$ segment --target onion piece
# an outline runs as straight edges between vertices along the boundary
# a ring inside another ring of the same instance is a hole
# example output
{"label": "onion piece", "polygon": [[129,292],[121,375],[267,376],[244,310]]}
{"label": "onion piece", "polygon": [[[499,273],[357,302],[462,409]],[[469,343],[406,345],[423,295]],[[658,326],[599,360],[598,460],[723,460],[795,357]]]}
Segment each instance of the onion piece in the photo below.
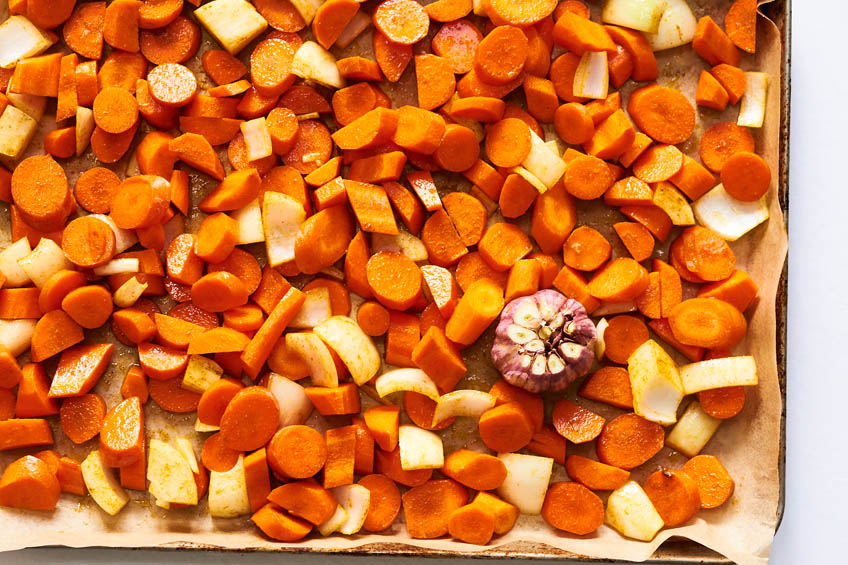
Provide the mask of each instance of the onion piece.
{"label": "onion piece", "polygon": [[[521,164],[523,168],[542,183],[548,189],[552,188],[562,177],[567,166],[560,156],[552,151],[543,140],[536,133],[531,130],[531,150]],[[538,189],[540,188],[537,184],[528,180]],[[526,179],[528,179],[528,175],[521,175]]]}
{"label": "onion piece", "polygon": [[131,273],[135,273],[139,272],[139,258],[126,258],[113,259],[105,264],[93,269],[94,274],[98,276],[108,276],[118,274]]}
{"label": "onion piece", "polygon": [[574,96],[597,99],[604,99],[608,96],[609,82],[609,76],[608,61],[606,52],[586,52],[582,56],[575,72],[573,83],[573,92]]}
{"label": "onion piece", "polygon": [[762,127],[765,116],[768,85],[768,74],[761,72],[745,72],[746,85],[745,92],[742,97],[740,107],[740,111],[737,120],[737,125],[741,126],[757,128]]}
{"label": "onion piece", "polygon": [[673,48],[690,43],[694,37],[697,25],[697,21],[686,0],[666,0],[666,6],[659,23],[656,33],[645,33],[645,37],[653,51],[659,51]]}
{"label": "onion piece", "polygon": [[666,0],[608,0],[603,9],[601,18],[603,22],[654,34],[658,28],[661,18],[666,7]]}
{"label": "onion piece", "polygon": [[438,469],[444,466],[444,447],[440,436],[430,431],[419,428],[413,425],[401,425],[399,429],[398,442],[401,466],[404,471],[409,471],[423,469]]}
{"label": "onion piece", "polygon": [[465,416],[478,418],[486,411],[495,406],[496,400],[494,396],[485,392],[474,390],[457,390],[445,394],[440,397],[435,408],[432,423],[432,427],[436,427],[441,422],[455,416]]}
{"label": "onion piece", "polygon": [[708,192],[692,203],[693,211],[698,223],[710,229],[723,238],[729,241],[735,241],[754,228],[768,219],[769,211],[764,197],[754,202],[742,202],[731,197],[720,183]]}
{"label": "onion piece", "polygon": [[387,372],[377,378],[375,382],[375,389],[381,398],[395,392],[407,391],[411,392],[415,392],[426,396],[432,400],[438,402],[440,396],[436,385],[423,370],[411,368],[406,368],[402,369],[398,369]]}

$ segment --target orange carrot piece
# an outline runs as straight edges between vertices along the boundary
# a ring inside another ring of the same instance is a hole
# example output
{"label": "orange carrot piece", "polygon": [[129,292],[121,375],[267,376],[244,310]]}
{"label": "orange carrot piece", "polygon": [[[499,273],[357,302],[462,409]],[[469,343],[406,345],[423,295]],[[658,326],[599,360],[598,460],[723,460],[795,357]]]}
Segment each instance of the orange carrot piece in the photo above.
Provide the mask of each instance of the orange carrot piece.
{"label": "orange carrot piece", "polygon": [[480,418],[478,425],[481,439],[489,448],[499,453],[512,452],[519,450],[529,444],[534,434],[533,424],[528,414],[518,402],[508,402],[487,410]]}
{"label": "orange carrot piece", "polygon": [[715,508],[722,505],[732,496],[735,484],[732,478],[720,461],[715,456],[702,454],[692,458],[681,469],[697,483],[701,508]]}
{"label": "orange carrot piece", "polygon": [[321,486],[313,479],[307,479],[284,484],[274,489],[268,496],[269,501],[280,506],[295,516],[301,518],[314,525],[319,525],[328,520],[336,510],[338,504],[332,493],[326,488]]}
{"label": "orange carrot piece", "polygon": [[262,367],[288,324],[293,318],[302,305],[306,298],[305,293],[291,287],[286,293],[245,348],[241,358],[245,372],[253,379],[257,377]]}
{"label": "orange carrot piece", "polygon": [[756,0],[737,0],[730,7],[725,16],[724,24],[727,35],[736,47],[748,53],[756,53],[756,32],[757,10],[758,8]]}
{"label": "orange carrot piece", "polygon": [[264,505],[271,491],[269,471],[267,463],[266,450],[263,448],[246,455],[244,459],[245,475],[248,497],[251,507],[251,511],[255,512]]}
{"label": "orange carrot piece", "polygon": [[732,275],[727,279],[706,284],[699,288],[698,292],[698,296],[702,298],[717,298],[729,303],[736,307],[740,312],[744,312],[754,300],[758,293],[758,288],[756,284],[746,272],[737,269],[733,271]]}
{"label": "orange carrot piece", "polygon": [[295,262],[300,271],[309,274],[313,274],[333,264],[344,255],[354,235],[354,224],[346,206],[340,205],[324,209],[311,216],[300,225],[295,243]]}
{"label": "orange carrot piece", "polygon": [[567,473],[572,480],[580,483],[592,490],[615,490],[627,482],[630,476],[629,471],[576,455],[571,455],[566,458],[565,465]]}
{"label": "orange carrot piece", "polygon": [[532,294],[539,290],[539,283],[541,275],[542,266],[539,262],[533,259],[523,259],[516,262],[509,271],[509,275],[505,292],[505,301],[509,302],[515,298],[522,296],[527,296]]}
{"label": "orange carrot piece", "polygon": [[587,281],[583,275],[567,266],[563,266],[553,281],[553,287],[560,291],[565,295],[579,301],[590,314],[593,311],[600,305],[600,301],[591,294],[589,288]]}
{"label": "orange carrot piece", "polygon": [[762,157],[751,152],[738,152],[728,158],[721,170],[721,181],[728,194],[738,200],[749,202],[757,201],[767,193],[771,183],[771,171],[766,161]]}
{"label": "orange carrot piece", "polygon": [[711,65],[722,63],[737,66],[740,58],[740,54],[735,45],[724,31],[714,22],[710,16],[704,16],[698,22],[692,44],[693,50]]}
{"label": "orange carrot piece", "polygon": [[506,478],[506,468],[502,462],[494,456],[464,449],[459,449],[445,458],[444,466],[441,470],[443,474],[474,490],[496,490]]}
{"label": "orange carrot piece", "polygon": [[68,314],[61,310],[53,310],[43,315],[37,323],[33,334],[30,355],[33,362],[40,362],[82,341],[84,337],[82,329]]}
{"label": "orange carrot piece", "polygon": [[646,462],[659,452],[664,444],[664,431],[660,425],[642,418],[635,414],[624,414],[613,419],[606,423],[596,443],[596,451],[601,462],[626,470],[630,470]]}
{"label": "orange carrot piece", "polygon": [[62,248],[67,258],[77,266],[85,268],[92,268],[105,264],[115,256],[115,236],[110,226],[104,221],[91,217],[81,217],[73,220],[64,228],[62,238]]}
{"label": "orange carrot piece", "polygon": [[608,117],[597,125],[594,135],[583,147],[587,153],[600,159],[613,159],[618,157],[631,147],[635,139],[635,130],[627,116],[622,109],[617,109]]}
{"label": "orange carrot piece", "polygon": [[696,92],[696,105],[705,107],[720,111],[722,111],[726,108],[729,98],[728,93],[718,80],[711,74],[704,70],[700,75]]}
{"label": "orange carrot piece", "polygon": [[114,349],[113,344],[99,344],[95,345],[82,345],[64,351],[60,359],[48,393],[51,398],[78,396],[86,394],[93,388],[109,365]]}
{"label": "orange carrot piece", "polygon": [[588,285],[588,289],[591,295],[600,300],[610,302],[624,302],[632,300],[641,294],[648,286],[648,272],[644,267],[631,258],[618,258],[607,263],[604,267],[597,271]]}
{"label": "orange carrot piece", "polygon": [[356,429],[353,425],[326,430],[325,437],[327,448],[327,459],[323,472],[323,488],[332,488],[353,483],[356,439]]}
{"label": "orange carrot piece", "polygon": [[468,499],[467,491],[461,484],[449,479],[438,479],[429,481],[406,492],[402,497],[405,522],[410,536],[416,539],[428,539],[437,538],[447,533],[450,516],[455,510],[465,505]]}
{"label": "orange carrot piece", "polygon": [[422,241],[428,251],[429,259],[433,264],[446,267],[454,264],[462,258],[468,251],[448,214],[440,208],[426,221],[421,232]]}
{"label": "orange carrot piece", "polygon": [[390,320],[389,327],[386,337],[386,346],[385,361],[390,364],[403,367],[416,367],[415,363],[411,360],[411,355],[420,339],[420,326],[417,316],[393,310],[389,310]]}
{"label": "orange carrot piece", "polygon": [[543,518],[553,527],[576,535],[586,535],[595,531],[603,524],[604,516],[604,509],[602,500],[589,489],[577,482],[556,482],[549,486],[541,512]]}
{"label": "orange carrot piece", "polygon": [[622,214],[631,219],[636,221],[646,227],[660,242],[664,242],[668,236],[672,227],[672,223],[670,218],[665,211],[658,207],[652,205],[648,206],[636,205],[637,206],[627,205],[619,209]]}
{"label": "orange carrot piece", "polygon": [[144,454],[144,417],[141,403],[137,397],[132,397],[122,401],[110,409],[105,416],[99,437],[100,452],[105,464],[111,467],[122,467],[136,463]]}
{"label": "orange carrot piece", "polygon": [[36,510],[53,510],[57,504],[61,488],[58,480],[47,464],[39,458],[27,455],[10,463],[4,470],[0,482],[0,506]]}
{"label": "orange carrot piece", "polygon": [[138,397],[142,404],[146,403],[149,397],[148,380],[146,376],[139,366],[133,364],[126,373],[121,389],[122,398]]}
{"label": "orange carrot piece", "polygon": [[69,439],[76,444],[84,443],[95,436],[100,432],[106,412],[106,404],[98,394],[85,394],[81,396],[65,399],[60,410],[60,421],[62,430]]}
{"label": "orange carrot piece", "polygon": [[122,51],[139,52],[138,30],[139,14],[139,8],[142,3],[138,0],[115,0],[107,6],[104,14],[103,33],[103,39],[111,46]]}
{"label": "orange carrot piece", "polygon": [[[448,341],[443,330],[433,325],[427,331],[411,352],[411,360],[434,380],[441,393],[452,391],[457,383],[466,373],[467,369],[460,354],[455,345]],[[381,446],[384,450],[391,450]]]}
{"label": "orange carrot piece", "polygon": [[406,310],[414,304],[422,290],[420,269],[413,261],[401,253],[389,251],[381,251],[371,256],[367,263],[366,272],[368,283],[378,301],[388,308],[399,310]]}
{"label": "orange carrot piece", "polygon": [[607,239],[595,229],[588,226],[580,226],[571,233],[565,243],[563,250],[564,263],[571,268],[582,271],[593,271],[606,262],[610,255],[611,246]]}
{"label": "orange carrot piece", "polygon": [[290,515],[282,510],[273,503],[268,503],[263,506],[251,516],[251,521],[253,521],[265,535],[274,540],[286,542],[294,542],[303,539],[312,529],[311,524],[305,521]]}
{"label": "orange carrot piece", "polygon": [[473,69],[476,52],[479,44],[483,39],[482,33],[470,21],[463,19],[444,23],[433,38],[431,46],[434,53],[448,61],[454,72],[460,74],[467,73]]}
{"label": "orange carrot piece", "polygon": [[654,239],[650,232],[642,225],[636,222],[618,222],[612,226],[627,249],[633,259],[639,262],[643,261],[652,255],[654,247]]}
{"label": "orange carrot piece", "polygon": [[418,101],[418,106],[425,110],[432,110],[446,103],[456,91],[456,82],[453,68],[449,60],[432,54],[414,56],[417,83]]}
{"label": "orange carrot piece", "polygon": [[552,418],[553,424],[558,433],[573,443],[584,443],[594,440],[601,432],[605,423],[604,418],[564,398],[555,403]]}
{"label": "orange carrot piece", "polygon": [[103,42],[103,27],[106,5],[105,1],[94,2],[77,4],[72,13],[63,26],[62,32],[65,43],[73,51],[85,58],[97,60],[101,58]]}
{"label": "orange carrot piece", "polygon": [[675,338],[667,318],[662,318],[647,322],[650,329],[664,341],[676,349],[686,358],[693,362],[703,360],[705,353],[704,348],[700,347],[683,344]]}

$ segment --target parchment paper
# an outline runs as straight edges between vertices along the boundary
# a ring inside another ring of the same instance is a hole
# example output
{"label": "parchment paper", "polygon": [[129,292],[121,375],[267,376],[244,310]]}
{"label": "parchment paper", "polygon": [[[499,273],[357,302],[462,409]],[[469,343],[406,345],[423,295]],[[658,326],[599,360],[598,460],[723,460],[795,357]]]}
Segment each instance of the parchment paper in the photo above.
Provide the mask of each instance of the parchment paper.
{"label": "parchment paper", "polygon": [[[539,516],[521,516],[514,530],[481,547],[445,539],[410,540],[400,519],[389,531],[376,535],[320,537],[317,533],[297,545],[266,540],[246,518],[223,520],[209,518],[204,500],[197,508],[166,511],[151,505],[147,493],[130,491],[132,501],[116,518],[104,514],[90,498],[64,494],[53,513],[0,508],[0,551],[45,545],[131,547],[196,547],[247,550],[285,550],[337,551],[350,550],[397,551],[403,544],[444,554],[482,552],[508,556],[510,550],[532,547],[534,552],[633,561],[647,560],[666,539],[676,536],[692,539],[739,563],[752,565],[767,562],[777,519],[779,492],[778,466],[782,401],[778,382],[775,307],[778,284],[787,249],[787,237],[776,190],[780,133],[781,37],[776,25],[761,16],[758,23],[758,54],[744,56],[741,65],[746,70],[762,70],[769,74],[768,108],[764,128],[753,131],[759,152],[767,159],[774,176],[768,197],[771,219],[732,245],[739,267],[749,272],[760,288],[759,300],[748,310],[749,334],[733,353],[756,356],[760,385],[749,388],[745,409],[739,416],[724,422],[703,452],[718,456],[736,481],[734,497],[721,508],[701,511],[687,526],[663,530],[650,544],[626,539],[605,525],[591,536],[579,537],[552,530]],[[688,46],[658,54],[661,83],[677,87],[693,101],[698,75],[706,65]],[[167,414],[151,400],[145,407],[148,438],[192,437],[198,452],[205,436],[193,432],[194,415]],[[95,389],[111,407],[120,400],[119,388],[128,365],[137,362],[135,351],[118,344],[112,366]],[[457,387],[487,389],[498,377],[488,359],[489,332],[468,358],[469,374]],[[606,207],[581,206],[579,223],[592,225],[606,234],[617,255],[626,254],[610,226],[622,217]],[[475,433],[476,423],[462,417],[443,434],[447,451],[462,446],[485,451]],[[722,113],[698,108],[699,122],[694,135],[682,148],[697,160],[699,134],[715,121],[736,120],[738,105]],[[633,476],[639,481],[660,466],[679,469],[687,458],[665,449]],[[385,87],[396,106],[415,102],[414,76],[409,70],[400,84]],[[96,439],[77,447],[65,439],[53,417],[58,452],[81,461],[96,444]],[[721,25],[729,0],[689,0],[697,17],[709,14]],[[357,54],[372,58],[370,29],[338,56]],[[89,153],[78,160],[64,162],[72,184],[81,170],[99,165]],[[197,202],[214,185],[188,168],[192,178],[193,202]],[[467,189],[468,185],[456,177],[435,176],[441,190]],[[29,149],[29,154],[42,153],[42,134],[54,127],[49,108],[40,134]],[[138,168],[131,155],[111,167],[120,174],[135,174]],[[581,403],[611,419],[623,411],[581,399]],[[9,242],[8,209],[4,206],[0,216],[0,239]],[[0,468],[24,454],[33,450],[0,453]],[[107,327],[90,333],[90,342],[112,339]],[[569,453],[593,454],[593,447],[568,445]],[[196,213],[187,220],[187,228],[194,232],[203,214]],[[204,86],[209,86],[196,59],[190,64]],[[554,480],[568,480],[562,465],[555,465]],[[322,429],[329,424],[314,414],[308,422]],[[344,425],[346,418],[332,418],[329,426]],[[215,47],[205,34],[201,50]],[[2,0],[0,7],[5,18],[8,3]],[[50,375],[55,367],[55,361],[45,364]],[[162,299],[162,311],[169,309],[169,299]],[[363,394],[363,408],[374,402]],[[566,394],[573,397],[577,387],[575,383]],[[223,147],[221,160],[229,167]],[[549,411],[553,398],[545,399]]]}

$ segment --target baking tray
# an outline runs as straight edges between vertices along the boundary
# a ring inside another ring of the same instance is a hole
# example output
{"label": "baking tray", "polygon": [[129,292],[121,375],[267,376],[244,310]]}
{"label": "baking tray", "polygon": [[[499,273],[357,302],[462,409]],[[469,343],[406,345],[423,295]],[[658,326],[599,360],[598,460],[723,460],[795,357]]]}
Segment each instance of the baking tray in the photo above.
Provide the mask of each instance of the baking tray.
{"label": "baking tray", "polygon": [[[154,549],[165,552],[176,551],[263,552],[270,551],[293,554],[314,554],[329,553],[358,556],[378,556],[444,558],[556,560],[568,562],[610,563],[614,560],[589,558],[540,543],[518,542],[502,545],[489,550],[469,552],[426,549],[405,544],[387,542],[371,544],[352,549],[342,549],[295,547],[241,550],[222,548],[206,544],[188,543],[164,547],[138,549]],[[779,149],[778,196],[787,229],[789,202],[789,155],[791,64],[791,0],[772,0],[764,3],[759,9],[777,26],[782,40],[781,53],[782,79],[780,83],[781,115]],[[779,496],[777,512],[777,528],[782,520],[785,502],[786,408],[786,323],[788,282],[786,261],[782,272],[775,306],[777,323],[776,334],[778,377],[783,403],[780,429],[779,472]],[[732,563],[725,557],[691,540],[673,537],[664,543],[646,562],[667,564]]]}
{"label": "baking tray", "polygon": [[[593,559],[539,543],[516,542],[488,550],[470,552],[433,550],[397,543],[378,543],[347,550],[300,548],[257,549],[250,552],[270,551],[297,554],[313,554],[328,553],[358,556],[380,556],[442,558],[553,560],[566,562],[609,563],[616,562],[608,559]],[[778,195],[787,231],[789,203],[789,149],[791,82],[791,0],[774,0],[760,5],[761,12],[775,23],[782,39],[781,54],[782,77],[780,82],[781,116],[779,148]],[[779,462],[779,496],[776,529],[780,526],[785,508],[786,416],[786,332],[788,285],[788,258],[782,270],[775,307],[777,323],[776,334],[778,377],[783,404],[781,416]],[[733,563],[720,554],[694,541],[673,537],[660,546],[647,562],[667,565],[712,563],[725,564]],[[200,544],[186,544],[180,547],[158,548],[164,551],[206,550],[232,553],[238,551]]]}

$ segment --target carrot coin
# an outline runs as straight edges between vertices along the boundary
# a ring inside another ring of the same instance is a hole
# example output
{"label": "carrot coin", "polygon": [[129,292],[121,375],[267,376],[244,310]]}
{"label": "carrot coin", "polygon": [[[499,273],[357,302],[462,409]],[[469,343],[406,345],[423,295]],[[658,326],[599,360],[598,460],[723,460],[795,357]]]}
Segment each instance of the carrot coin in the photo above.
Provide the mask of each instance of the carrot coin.
{"label": "carrot coin", "polygon": [[700,146],[700,155],[702,163],[713,172],[720,173],[726,163],[734,154],[742,152],[753,153],[755,149],[755,143],[753,137],[747,128],[738,125],[732,122],[719,122],[706,130],[701,137]]}
{"label": "carrot coin", "polygon": [[445,23],[433,38],[431,46],[435,54],[448,60],[453,68],[454,73],[461,74],[467,73],[474,68],[475,56],[479,44],[483,39],[483,35],[473,24],[466,20],[461,19],[456,21]]}
{"label": "carrot coin", "polygon": [[749,202],[759,200],[768,190],[771,180],[771,171],[766,161],[755,153],[743,151],[735,154],[728,158],[721,170],[720,176],[723,185],[728,194],[738,200]]}
{"label": "carrot coin", "polygon": [[501,167],[514,167],[520,165],[530,152],[531,146],[531,132],[526,123],[516,118],[507,118],[488,126],[485,142],[485,150],[490,161],[495,165]]}
{"label": "carrot coin", "polygon": [[167,63],[156,66],[147,76],[151,95],[157,102],[170,107],[180,107],[189,104],[195,96],[197,89],[197,81],[192,71],[183,65],[175,63]]}
{"label": "carrot coin", "polygon": [[500,85],[508,83],[518,77],[524,68],[529,48],[527,37],[519,28],[511,26],[498,26],[482,39],[478,47],[474,63],[474,67],[478,75],[484,81],[494,85]]}
{"label": "carrot coin", "polygon": [[157,65],[168,63],[183,63],[191,59],[199,49],[201,37],[201,31],[199,26],[187,18],[180,16],[163,27],[156,29],[145,30],[140,33],[140,51],[152,64]]}
{"label": "carrot coin", "polygon": [[392,42],[407,45],[415,44],[426,36],[429,28],[429,17],[423,6],[414,0],[385,0],[378,5],[373,14],[374,26]]}
{"label": "carrot coin", "polygon": [[127,131],[136,123],[139,114],[138,105],[134,96],[125,89],[117,87],[109,87],[100,91],[94,101],[93,109],[95,123],[102,129],[108,133],[117,134]]}
{"label": "carrot coin", "polygon": [[60,229],[71,210],[72,200],[65,171],[50,155],[28,157],[20,162],[14,170],[11,177],[11,191],[12,201],[27,224],[36,229],[48,232]]}
{"label": "carrot coin", "polygon": [[674,145],[685,141],[693,134],[695,123],[695,111],[688,99],[679,91],[671,88],[654,84],[639,89],[633,92],[629,100],[627,110],[631,118],[642,131],[657,142]]}
{"label": "carrot coin", "polygon": [[71,221],[65,228],[62,235],[62,248],[67,258],[76,265],[85,268],[92,268],[104,264],[113,258],[115,254],[115,236],[113,231],[107,223],[99,219],[85,216]]}
{"label": "carrot coin", "polygon": [[421,271],[413,261],[401,253],[390,251],[382,251],[372,255],[367,264],[366,269],[368,283],[379,302],[388,308],[399,310],[405,310],[413,305],[420,295],[422,288],[421,282],[422,278]]}
{"label": "carrot coin", "polygon": [[81,207],[89,212],[99,214],[105,214],[110,211],[112,198],[121,181],[112,170],[101,167],[96,167],[84,171],[77,180],[74,186],[74,196],[77,202]]}

